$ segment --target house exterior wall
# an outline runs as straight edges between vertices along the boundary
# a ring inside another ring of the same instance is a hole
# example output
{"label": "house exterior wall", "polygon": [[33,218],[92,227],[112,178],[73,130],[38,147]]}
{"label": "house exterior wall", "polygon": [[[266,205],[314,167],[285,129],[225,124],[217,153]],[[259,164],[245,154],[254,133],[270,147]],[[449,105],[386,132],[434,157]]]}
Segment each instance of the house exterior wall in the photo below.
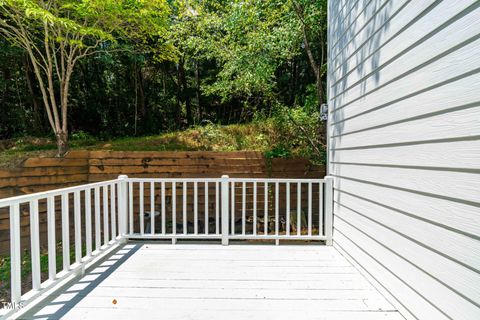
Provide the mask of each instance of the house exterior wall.
{"label": "house exterior wall", "polygon": [[329,61],[328,82],[329,104],[329,174],[334,177],[334,245],[349,256],[409,319],[480,319],[480,2],[476,0],[331,0],[329,6]]}

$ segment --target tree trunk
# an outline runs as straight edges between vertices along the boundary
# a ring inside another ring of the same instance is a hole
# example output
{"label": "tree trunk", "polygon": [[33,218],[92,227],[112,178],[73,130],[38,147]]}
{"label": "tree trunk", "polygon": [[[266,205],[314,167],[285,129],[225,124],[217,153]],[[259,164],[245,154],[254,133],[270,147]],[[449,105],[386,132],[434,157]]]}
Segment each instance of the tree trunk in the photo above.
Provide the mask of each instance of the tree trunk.
{"label": "tree trunk", "polygon": [[187,84],[185,72],[184,61],[184,60],[183,56],[180,60],[179,65],[179,75],[180,85],[182,89],[181,92],[182,99],[185,104],[186,110],[187,123],[190,127],[193,123],[192,109],[191,107],[190,98],[187,91]]}
{"label": "tree trunk", "polygon": [[323,103],[323,91],[321,77],[321,69],[323,62],[323,54],[320,62],[318,64],[316,61],[309,42],[307,33],[307,26],[304,19],[304,9],[298,3],[294,1],[294,8],[302,24],[302,29],[303,41],[305,49],[308,59],[310,65],[314,73],[316,81],[316,88],[318,100],[318,104],[320,107]]}
{"label": "tree trunk", "polygon": [[195,61],[195,90],[197,103],[198,111],[198,119],[201,121],[203,117],[202,107],[200,101],[201,92],[200,89],[200,83],[199,66],[199,62],[197,61]]}
{"label": "tree trunk", "polygon": [[57,157],[62,157],[67,153],[68,149],[68,132],[64,131],[59,131],[56,133],[57,149]]}
{"label": "tree trunk", "polygon": [[295,57],[292,61],[291,75],[290,88],[290,104],[294,106],[296,106],[296,102],[297,82],[297,63]]}
{"label": "tree trunk", "polygon": [[316,88],[318,101],[320,107],[323,103],[323,90],[322,79],[319,71],[317,74],[316,72]]}
{"label": "tree trunk", "polygon": [[318,105],[321,106],[323,103],[323,92],[320,65],[317,64],[314,58],[306,33],[305,28],[304,29],[304,43],[306,52],[309,59],[309,62],[315,76],[316,82],[316,89],[318,101]]}
{"label": "tree trunk", "polygon": [[138,101],[138,106],[140,110],[142,117],[142,121],[145,121],[147,114],[145,97],[144,88],[143,73],[141,67],[137,67],[137,77],[138,81],[135,83],[137,83]]}
{"label": "tree trunk", "polygon": [[25,76],[29,92],[29,96],[32,104],[33,110],[33,121],[34,131],[38,134],[43,134],[43,125],[42,116],[37,99],[38,94],[35,91],[33,83],[34,76],[32,73],[29,63],[28,57],[25,57],[24,60]]}

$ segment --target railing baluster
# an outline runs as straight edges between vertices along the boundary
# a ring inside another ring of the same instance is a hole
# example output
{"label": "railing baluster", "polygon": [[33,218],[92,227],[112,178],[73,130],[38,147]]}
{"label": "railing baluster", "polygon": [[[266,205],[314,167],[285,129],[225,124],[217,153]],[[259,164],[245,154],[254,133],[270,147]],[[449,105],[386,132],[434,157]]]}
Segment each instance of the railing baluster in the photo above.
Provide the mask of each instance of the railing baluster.
{"label": "railing baluster", "polygon": [[63,265],[63,270],[67,272],[70,268],[70,247],[69,240],[70,242],[69,235],[69,195],[70,194],[66,193],[61,195],[62,215],[62,243]]}
{"label": "railing baluster", "polygon": [[279,184],[277,181],[275,184],[275,233],[278,237],[279,233]]}
{"label": "railing baluster", "polygon": [[116,229],[116,203],[115,199],[116,195],[116,186],[115,184],[111,184],[110,189],[110,195],[111,215],[111,224],[112,240],[115,240],[117,236]]}
{"label": "railing baluster", "polygon": [[228,204],[229,198],[229,178],[226,174],[221,177],[222,184],[221,185],[221,195],[222,199],[221,202],[222,232],[221,230],[222,236],[222,245],[228,245],[229,241],[229,234],[228,230],[229,226],[228,220],[229,214],[228,215],[229,202]]}
{"label": "railing baluster", "polygon": [[219,182],[215,182],[215,198],[216,196],[215,202],[216,200],[215,209],[215,232],[217,235],[220,234],[219,225],[219,186]]}
{"label": "railing baluster", "polygon": [[264,235],[268,235],[268,182],[265,182],[264,185]]}
{"label": "railing baluster", "polygon": [[194,234],[197,235],[198,233],[198,184],[196,180],[194,183]]}
{"label": "railing baluster", "polygon": [[320,182],[319,185],[319,236],[325,235],[323,231],[323,221],[324,217],[323,202],[323,182]]}
{"label": "railing baluster", "polygon": [[161,214],[162,234],[165,235],[166,233],[166,212],[165,193],[165,183],[163,180],[161,183]]}
{"label": "railing baluster", "polygon": [[31,250],[32,286],[32,290],[39,290],[41,281],[40,268],[40,254],[39,231],[39,220],[38,200],[34,200],[29,202],[30,220],[30,228]]}
{"label": "railing baluster", "polygon": [[290,234],[290,194],[290,182],[287,182],[286,187],[286,235],[289,236]]}
{"label": "railing baluster", "polygon": [[133,229],[134,225],[133,218],[133,182],[129,182],[128,184],[129,202],[129,233],[132,234],[133,234],[134,230]]}
{"label": "railing baluster", "polygon": [[144,184],[145,183],[141,182],[139,184],[139,206],[140,224],[140,234],[143,235],[144,233]]}
{"label": "railing baluster", "polygon": [[109,221],[108,215],[109,217],[108,196],[108,185],[104,185],[106,186],[103,186],[103,210],[104,226],[103,230],[104,236],[104,245],[108,245],[109,239]]}
{"label": "railing baluster", "polygon": [[205,202],[205,210],[204,215],[205,213],[205,234],[208,234],[208,227],[209,223],[208,218],[209,220],[208,207],[208,182],[205,182],[205,196],[204,194]]}
{"label": "railing baluster", "polygon": [[81,263],[82,256],[81,229],[81,210],[80,195],[80,191],[75,191],[74,194],[74,220],[75,242],[75,262],[79,264]]}
{"label": "railing baluster", "polygon": [[152,182],[150,184],[150,217],[151,233],[152,235],[155,234],[155,184],[156,183]]}
{"label": "railing baluster", "polygon": [[234,235],[235,233],[235,182],[232,182],[231,185],[231,234]]}
{"label": "railing baluster", "polygon": [[11,245],[10,243],[11,275],[11,299],[14,304],[20,303],[21,299],[21,259],[20,236],[20,211],[19,204],[17,203],[10,206],[10,237]]}
{"label": "railing baluster", "polygon": [[100,250],[101,244],[101,229],[100,222],[101,224],[100,211],[100,189],[99,187],[95,187],[94,191],[95,199],[95,247],[97,251]]}
{"label": "railing baluster", "polygon": [[253,235],[256,235],[257,233],[257,184],[256,180],[253,184]]}
{"label": "railing baluster", "polygon": [[172,182],[172,234],[175,235],[176,235],[176,182]]}
{"label": "railing baluster", "polygon": [[85,225],[86,247],[86,254],[89,258],[90,257],[92,253],[92,236],[91,231],[92,233],[91,224],[91,189],[87,188],[85,191]]}
{"label": "railing baluster", "polygon": [[183,199],[182,203],[183,207],[183,215],[182,219],[183,227],[183,234],[186,235],[188,230],[187,229],[187,183],[185,180],[183,183],[183,191],[182,193]]}
{"label": "railing baluster", "polygon": [[308,184],[308,236],[311,236],[312,234],[312,184],[310,181]]}
{"label": "railing baluster", "polygon": [[242,235],[245,235],[245,231],[246,213],[246,184],[244,181],[242,184]]}
{"label": "railing baluster", "polygon": [[47,198],[47,226],[48,232],[47,236],[48,240],[47,239],[48,245],[48,272],[50,281],[56,279],[56,242],[55,231],[56,233],[55,226],[55,200],[53,196]]}
{"label": "railing baluster", "polygon": [[297,184],[297,225],[296,223],[297,231],[297,235],[300,235],[301,233],[301,214],[302,216],[301,207],[301,184],[299,181]]}

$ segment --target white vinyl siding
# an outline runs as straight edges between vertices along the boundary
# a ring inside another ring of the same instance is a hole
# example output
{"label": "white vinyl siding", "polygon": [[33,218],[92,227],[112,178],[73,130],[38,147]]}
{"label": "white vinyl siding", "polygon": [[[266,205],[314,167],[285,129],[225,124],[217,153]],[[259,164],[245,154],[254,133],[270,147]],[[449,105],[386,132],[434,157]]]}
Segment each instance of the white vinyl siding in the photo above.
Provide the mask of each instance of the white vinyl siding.
{"label": "white vinyl siding", "polygon": [[334,177],[334,245],[362,269],[392,300],[408,319],[480,319],[480,0],[336,0],[329,3],[329,59],[328,74],[329,116],[329,174]]}

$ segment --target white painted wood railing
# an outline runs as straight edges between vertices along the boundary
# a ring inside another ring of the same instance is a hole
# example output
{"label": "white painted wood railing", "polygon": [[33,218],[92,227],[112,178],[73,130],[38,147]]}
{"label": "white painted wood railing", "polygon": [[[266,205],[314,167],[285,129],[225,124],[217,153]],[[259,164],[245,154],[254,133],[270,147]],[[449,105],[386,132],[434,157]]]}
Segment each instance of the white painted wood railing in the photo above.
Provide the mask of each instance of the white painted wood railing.
{"label": "white painted wood railing", "polygon": [[[259,179],[223,177],[219,178],[185,179],[152,179],[120,177],[114,180],[4,199],[0,199],[0,210],[10,210],[11,300],[14,305],[33,299],[43,291],[69,276],[82,274],[86,265],[120,242],[130,239],[171,239],[174,244],[177,239],[218,239],[226,246],[230,240],[275,240],[277,244],[281,240],[324,240],[330,246],[332,242],[332,194],[333,186],[331,176],[324,179]],[[21,267],[22,248],[31,253],[32,290],[22,294]],[[42,282],[40,263],[40,251],[42,247],[47,249],[48,259],[48,278]],[[39,212],[46,217],[46,245],[40,246],[41,238]],[[28,216],[30,223],[30,232],[21,229],[20,220]],[[57,260],[61,256],[63,266],[57,270]],[[29,245],[24,238],[30,235]]]}
{"label": "white painted wood railing", "polygon": [[[86,264],[99,257],[111,247],[125,240],[126,230],[126,208],[123,200],[126,195],[126,176],[120,176],[119,179],[21,196],[4,199],[0,199],[0,210],[9,211],[10,227],[10,256],[11,272],[10,295],[12,310],[4,315],[11,313],[17,308],[40,295],[43,291],[54,286],[71,275],[78,275],[83,273]],[[32,289],[25,293],[22,292],[22,253],[25,249],[31,256],[31,267]],[[42,247],[47,249],[48,261],[48,275],[42,275],[40,257],[41,251],[41,234],[46,236],[46,243],[42,243]],[[21,226],[21,220],[25,218],[29,219],[30,229],[25,231]],[[40,213],[42,213],[42,221],[46,221],[46,232],[40,233]],[[57,268],[57,258],[62,260],[61,267]]]}
{"label": "white painted wood railing", "polygon": [[210,178],[196,179],[148,179],[134,178],[128,179],[128,222],[129,228],[128,237],[132,239],[170,239],[174,242],[178,239],[221,239],[223,244],[228,244],[229,240],[267,239],[280,240],[326,240],[330,245],[332,234],[332,181],[330,176],[323,180],[317,179],[267,179],[233,178],[225,176],[219,179]]}

